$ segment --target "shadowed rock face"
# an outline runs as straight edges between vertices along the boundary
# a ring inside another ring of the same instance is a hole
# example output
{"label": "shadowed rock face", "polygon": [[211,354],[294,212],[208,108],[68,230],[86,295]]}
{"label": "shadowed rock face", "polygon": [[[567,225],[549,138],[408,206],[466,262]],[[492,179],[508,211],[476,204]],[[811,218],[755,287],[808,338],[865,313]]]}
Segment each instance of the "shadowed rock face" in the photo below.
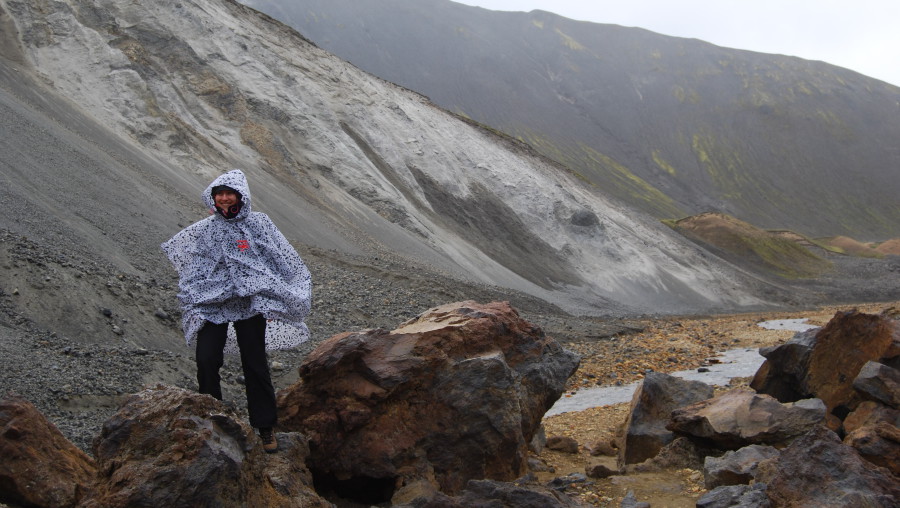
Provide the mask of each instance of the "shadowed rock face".
{"label": "shadowed rock face", "polygon": [[636,390],[632,398],[629,416],[625,423],[624,435],[618,453],[618,463],[620,467],[641,462],[656,456],[662,448],[676,437],[674,433],[666,429],[666,423],[670,414],[676,409],[711,398],[714,394],[714,388],[699,381],[688,381],[665,374],[653,372],[647,375]]}
{"label": "shadowed rock face", "polygon": [[768,483],[767,496],[777,506],[826,506],[851,507],[863,506],[884,507],[896,506],[896,500],[900,494],[900,484],[889,470],[874,465],[860,457],[852,447],[842,445],[836,434],[824,427],[820,426],[809,431],[806,435],[795,441],[781,453],[774,478]]}
{"label": "shadowed rock face", "polygon": [[300,382],[278,393],[280,427],[308,434],[312,451],[311,464],[318,480],[387,486],[388,490],[425,479],[447,494],[459,493],[470,479],[514,480],[526,471],[527,447],[544,414],[562,393],[566,379],[576,370],[579,360],[536,327],[521,319],[507,303],[482,304],[463,302],[435,308],[391,331],[375,330],[334,336],[311,353],[300,369]]}

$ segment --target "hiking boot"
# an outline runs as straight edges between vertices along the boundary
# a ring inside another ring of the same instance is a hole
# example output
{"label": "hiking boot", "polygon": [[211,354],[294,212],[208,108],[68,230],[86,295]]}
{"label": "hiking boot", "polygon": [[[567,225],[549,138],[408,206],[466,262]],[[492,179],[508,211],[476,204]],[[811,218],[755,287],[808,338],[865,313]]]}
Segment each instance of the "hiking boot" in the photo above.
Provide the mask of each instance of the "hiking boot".
{"label": "hiking boot", "polygon": [[275,453],[278,449],[278,445],[277,440],[271,428],[259,428],[259,434],[263,444],[263,449],[268,453]]}

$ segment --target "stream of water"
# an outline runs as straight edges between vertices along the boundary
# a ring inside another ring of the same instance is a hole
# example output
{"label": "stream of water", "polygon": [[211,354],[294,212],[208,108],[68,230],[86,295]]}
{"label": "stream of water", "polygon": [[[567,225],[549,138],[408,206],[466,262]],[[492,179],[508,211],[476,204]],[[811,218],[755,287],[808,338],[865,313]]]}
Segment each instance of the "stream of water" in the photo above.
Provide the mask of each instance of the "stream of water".
{"label": "stream of water", "polygon": [[[732,378],[753,376],[765,359],[758,352],[757,348],[742,348],[723,352],[716,356],[718,362],[704,368],[702,372],[697,369],[675,372],[670,375],[688,380],[701,381],[711,385],[722,386],[727,385]],[[597,387],[578,390],[572,394],[567,394],[558,400],[544,416],[550,416],[572,411],[580,411],[590,408],[630,401],[640,381],[626,385]],[[758,326],[771,330],[789,330],[799,332],[816,327],[807,323],[805,319],[786,319],[761,322]]]}

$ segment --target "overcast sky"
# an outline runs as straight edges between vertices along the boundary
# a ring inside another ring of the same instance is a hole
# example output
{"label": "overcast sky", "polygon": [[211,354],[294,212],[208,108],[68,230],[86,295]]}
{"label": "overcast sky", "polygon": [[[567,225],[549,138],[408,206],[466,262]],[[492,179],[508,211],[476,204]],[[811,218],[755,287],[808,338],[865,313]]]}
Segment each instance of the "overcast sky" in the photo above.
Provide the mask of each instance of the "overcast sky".
{"label": "overcast sky", "polygon": [[825,61],[900,86],[900,1],[896,0],[489,0],[453,0],[464,4],[505,11],[528,11],[539,9],[555,13],[572,19],[644,28],[665,35],[700,39],[721,46]]}

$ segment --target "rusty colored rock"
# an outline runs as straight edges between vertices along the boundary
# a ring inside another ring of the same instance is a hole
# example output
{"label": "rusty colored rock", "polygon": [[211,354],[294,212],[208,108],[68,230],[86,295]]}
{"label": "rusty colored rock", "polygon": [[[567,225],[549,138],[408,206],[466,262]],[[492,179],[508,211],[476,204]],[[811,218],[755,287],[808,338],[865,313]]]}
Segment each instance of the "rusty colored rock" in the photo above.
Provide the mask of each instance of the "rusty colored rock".
{"label": "rusty colored rock", "polygon": [[843,429],[848,434],[866,425],[872,425],[882,421],[886,422],[894,426],[900,426],[900,410],[893,409],[873,401],[863,401],[852,413],[847,416],[843,422]]}
{"label": "rusty colored rock", "polygon": [[0,503],[5,502],[26,506],[37,506],[49,508],[75,507],[92,490],[97,466],[92,459],[66,439],[54,425],[28,401],[15,395],[9,395],[0,402],[0,481]]}
{"label": "rusty colored rock", "polygon": [[539,428],[543,415],[562,394],[566,380],[578,367],[577,357],[543,334],[541,329],[520,318],[517,312],[504,301],[484,305],[469,301],[437,307],[391,331],[379,330],[340,334],[323,342],[300,367],[300,382],[278,393],[280,427],[301,432],[310,437],[313,471],[336,486],[362,483],[382,492],[367,501],[386,499],[393,490],[429,478],[441,491],[451,495],[461,491],[471,479],[513,480],[527,471],[528,444]]}
{"label": "rusty colored rock", "polygon": [[874,464],[887,468],[895,475],[900,476],[900,429],[896,426],[882,421],[875,424],[865,426],[855,430],[846,437],[843,442],[857,450],[862,457]]}
{"label": "rusty colored rock", "polygon": [[869,361],[893,361],[900,350],[900,327],[897,320],[885,314],[877,315],[855,311],[839,312],[822,328],[800,333],[783,346],[760,350],[767,359],[752,380],[750,386],[760,393],[771,395],[782,402],[792,402],[807,398],[820,398],[825,404],[829,412],[843,418],[864,400],[852,385],[863,367]]}
{"label": "rusty colored rock", "polygon": [[867,361],[878,361],[892,349],[895,337],[898,333],[897,321],[880,315],[851,311],[836,313],[835,317],[816,334],[816,343],[810,355],[809,368],[806,384],[810,392],[825,403],[830,413],[837,408],[854,409],[862,400],[852,384]]}
{"label": "rusty colored rock", "polygon": [[547,439],[546,447],[551,450],[557,451],[570,454],[577,454],[580,449],[578,442],[573,438],[566,436],[552,436]]}

